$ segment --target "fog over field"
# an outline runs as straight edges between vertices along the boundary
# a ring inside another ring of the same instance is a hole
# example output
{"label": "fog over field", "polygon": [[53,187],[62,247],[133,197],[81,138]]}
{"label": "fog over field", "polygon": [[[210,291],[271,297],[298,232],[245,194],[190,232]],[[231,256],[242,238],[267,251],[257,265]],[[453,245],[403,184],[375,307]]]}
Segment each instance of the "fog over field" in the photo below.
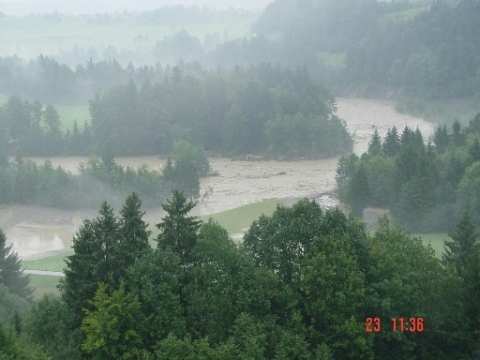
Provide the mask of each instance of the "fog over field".
{"label": "fog over field", "polygon": [[271,0],[245,0],[241,1],[231,0],[141,0],[137,1],[123,0],[103,0],[89,1],[71,0],[67,1],[57,0],[4,0],[0,2],[0,11],[9,14],[22,15],[36,13],[48,13],[55,12],[73,14],[84,14],[107,13],[127,11],[141,11],[150,10],[165,6],[177,5],[207,7],[221,9],[230,8],[234,8],[254,10],[259,10],[271,3]]}

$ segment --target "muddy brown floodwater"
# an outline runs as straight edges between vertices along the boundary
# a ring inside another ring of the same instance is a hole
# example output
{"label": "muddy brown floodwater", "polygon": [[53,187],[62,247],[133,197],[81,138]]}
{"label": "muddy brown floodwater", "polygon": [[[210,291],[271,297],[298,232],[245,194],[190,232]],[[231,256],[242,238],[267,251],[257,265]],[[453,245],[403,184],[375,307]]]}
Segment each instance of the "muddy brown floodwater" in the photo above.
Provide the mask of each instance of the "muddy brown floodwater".
{"label": "muddy brown floodwater", "polygon": [[[223,158],[212,158],[211,163],[213,170],[219,175],[202,179],[200,200],[195,212],[199,215],[207,215],[235,208],[267,199],[291,199],[305,197],[317,198],[322,205],[333,206],[338,204],[333,194],[335,190],[335,174],[338,157],[312,161],[234,161]],[[95,211],[67,211],[31,206],[0,206],[0,227],[5,230],[16,251],[25,259],[43,257],[69,248],[73,234],[84,219],[95,215]],[[360,154],[366,150],[371,136],[376,127],[382,137],[390,127],[395,126],[400,129],[406,126],[420,129],[428,138],[433,132],[433,125],[421,119],[399,114],[389,102],[354,98],[337,98],[339,116],[344,119],[350,132],[354,135],[354,152]],[[161,170],[166,161],[157,157],[118,158],[120,164],[135,167],[146,165],[151,168]],[[79,166],[87,158],[71,157],[50,159],[54,165],[59,165],[76,174]],[[147,210],[147,221],[154,224],[161,219],[161,209],[157,208]],[[46,158],[34,158],[35,161],[44,162]]]}

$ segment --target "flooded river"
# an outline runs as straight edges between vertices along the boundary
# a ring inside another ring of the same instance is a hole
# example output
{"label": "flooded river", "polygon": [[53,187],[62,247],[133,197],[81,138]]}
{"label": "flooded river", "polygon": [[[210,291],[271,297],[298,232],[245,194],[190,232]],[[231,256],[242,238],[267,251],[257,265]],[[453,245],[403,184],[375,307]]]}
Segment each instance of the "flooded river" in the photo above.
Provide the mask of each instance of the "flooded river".
{"label": "flooded river", "polygon": [[[199,215],[207,215],[268,199],[288,199],[304,197],[316,197],[324,205],[336,205],[336,200],[332,194],[335,189],[335,175],[337,158],[332,158],[313,161],[234,161],[222,158],[213,158],[211,162],[212,170],[219,175],[202,179],[200,200],[195,212]],[[0,227],[6,231],[9,240],[13,242],[15,250],[24,258],[33,258],[50,254],[67,249],[70,245],[72,236],[84,218],[95,216],[95,211],[63,211],[39,207],[9,206],[0,208]],[[354,150],[358,155],[366,150],[371,136],[376,127],[382,136],[389,128],[396,126],[400,129],[406,126],[414,128],[418,127],[427,137],[433,133],[433,126],[429,123],[417,118],[397,113],[391,104],[374,100],[338,98],[338,115],[345,120],[349,130],[354,136]],[[118,163],[135,167],[144,165],[160,170],[164,165],[164,160],[155,157],[119,158]],[[52,163],[63,167],[74,173],[78,171],[78,167],[86,158],[53,158]],[[160,208],[147,210],[147,220],[151,223],[157,223],[161,218]],[[46,159],[33,159],[42,162]]]}

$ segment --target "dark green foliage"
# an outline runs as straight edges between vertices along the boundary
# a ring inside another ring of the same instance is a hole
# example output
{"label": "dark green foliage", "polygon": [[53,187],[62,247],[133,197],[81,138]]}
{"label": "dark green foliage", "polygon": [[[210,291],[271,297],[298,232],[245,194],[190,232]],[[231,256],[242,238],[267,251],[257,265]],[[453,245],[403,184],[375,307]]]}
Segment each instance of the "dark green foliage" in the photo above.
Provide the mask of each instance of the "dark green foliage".
{"label": "dark green foliage", "polygon": [[82,350],[86,353],[97,359],[141,359],[145,353],[143,349],[143,341],[139,330],[137,328],[141,325],[140,310],[140,302],[133,296],[126,293],[122,285],[119,290],[114,291],[110,294],[107,287],[101,283],[92,302],[93,309],[87,312],[82,324],[82,330],[85,335],[85,339],[82,345]]}
{"label": "dark green foliage", "polygon": [[25,299],[29,299],[33,291],[29,287],[29,280],[27,276],[23,274],[21,262],[16,253],[12,251],[12,246],[7,245],[6,241],[7,241],[6,237],[2,230],[0,230],[0,286],[4,286],[11,293]]}
{"label": "dark green foliage", "polygon": [[[478,322],[480,318],[477,299],[480,294],[480,253],[472,224],[466,218],[458,225],[447,261],[441,263],[432,250],[384,220],[375,234],[368,235],[361,224],[337,210],[324,211],[314,202],[304,200],[289,208],[279,207],[271,217],[262,216],[250,227],[241,246],[234,244],[224,229],[213,221],[203,224],[189,214],[194,205],[178,192],[164,207],[167,213],[160,226],[159,245],[154,251],[144,240],[147,233],[138,198],[134,194],[128,199],[119,220],[107,205],[103,206],[97,219],[85,222],[74,240],[75,255],[69,258],[62,299],[42,299],[26,318],[19,342],[26,339],[43,347],[53,359],[97,358],[102,359],[271,359],[282,360],[383,359],[395,354],[394,359],[468,359],[478,348]],[[395,333],[388,329],[388,319],[400,316],[424,316],[426,331],[422,334]],[[383,331],[375,335],[365,334],[364,323],[366,316],[380,316],[383,320]],[[132,233],[141,235],[141,241],[131,243],[136,259],[120,251],[123,238],[132,238]],[[0,337],[10,350],[16,341],[10,336]],[[465,252],[460,243],[472,250]],[[112,265],[121,263],[122,269]]]}
{"label": "dark green foliage", "polygon": [[47,360],[51,359],[41,349],[41,348],[34,345],[29,342],[24,338],[15,333],[15,332],[2,327],[0,323],[0,360]]}
{"label": "dark green foliage", "polygon": [[[314,203],[307,201],[302,201],[290,209],[279,208],[271,218],[263,217],[252,225],[245,237],[245,247],[247,252],[260,267],[264,267],[278,274],[283,283],[292,293],[301,313],[302,321],[306,327],[303,331],[303,336],[312,344],[328,343],[335,354],[341,358],[371,358],[371,348],[363,332],[361,315],[365,305],[364,300],[366,288],[365,279],[361,269],[365,265],[366,253],[366,236],[362,228],[338,211],[329,211],[325,213]],[[338,335],[344,342],[335,341]],[[300,337],[300,342],[302,334],[297,332]]]}
{"label": "dark green foliage", "polygon": [[85,221],[73,239],[73,246],[74,254],[66,260],[65,278],[61,284],[62,296],[75,319],[78,326],[83,315],[83,309],[87,306],[90,299],[92,299],[96,291],[98,281],[106,281],[98,276],[98,267],[97,263],[102,261],[102,250],[100,241],[96,238],[94,221]]}
{"label": "dark green foliage", "polygon": [[480,350],[480,345],[478,341],[480,318],[480,309],[478,305],[478,296],[480,296],[480,245],[477,231],[468,212],[465,212],[462,218],[451,235],[452,240],[446,244],[446,252],[444,258],[444,263],[451,272],[453,277],[457,280],[456,296],[460,301],[457,309],[464,321],[458,325],[457,332],[463,331],[465,351],[471,352]]}
{"label": "dark green foliage", "polygon": [[[381,155],[382,151],[382,140],[378,132],[378,129],[375,129],[374,133],[369,144],[368,153],[369,155],[374,156]],[[392,129],[392,132],[397,130]]]}
{"label": "dark green foliage", "polygon": [[[120,235],[118,247],[118,253],[115,255],[119,260],[117,265],[119,270],[123,270],[124,273],[132,263],[133,264],[150,250],[149,242],[150,232],[148,229],[148,225],[143,220],[145,213],[142,209],[142,204],[137,194],[134,193],[127,198],[124,206],[120,212],[121,216],[120,221],[119,233]],[[123,278],[123,273],[118,276]]]}
{"label": "dark green foliage", "polygon": [[480,212],[478,211],[480,200],[478,193],[480,168],[476,157],[480,158],[479,134],[474,120],[468,126],[462,129],[458,123],[454,125],[454,128],[450,134],[445,126],[437,129],[434,138],[434,144],[425,145],[423,137],[419,130],[404,129],[398,142],[395,128],[389,131],[383,143],[383,152],[373,151],[372,146],[380,141],[375,134],[372,140],[371,150],[359,159],[355,156],[343,158],[338,162],[337,181],[340,198],[349,205],[357,216],[364,207],[381,207],[390,209],[398,222],[414,231],[450,231],[461,216],[461,209],[470,208],[473,224],[480,224]]}
{"label": "dark green foliage", "polygon": [[390,157],[396,156],[400,150],[400,138],[396,127],[392,127],[394,128],[388,130],[385,140],[383,144],[383,150],[386,155]]}
{"label": "dark green foliage", "polygon": [[208,162],[203,156],[198,163],[184,159],[168,164],[162,173],[143,167],[135,169],[118,165],[114,159],[110,159],[107,165],[103,160],[94,159],[89,160],[87,164],[81,167],[79,175],[73,175],[59,167],[55,169],[48,160],[42,165],[37,165],[33,162],[19,158],[15,161],[9,161],[0,167],[0,203],[7,204],[13,203],[41,205],[62,208],[95,208],[103,201],[110,201],[116,206],[120,206],[119,199],[134,192],[146,197],[148,206],[156,206],[165,199],[172,190],[177,189],[184,191],[190,196],[198,196],[199,188],[199,176],[196,168],[201,165],[204,172]]}
{"label": "dark green foliage", "polygon": [[434,142],[435,146],[439,153],[444,153],[446,150],[448,146],[449,142],[449,138],[448,131],[446,126],[439,126],[436,130],[434,136]]}
{"label": "dark green foliage", "polygon": [[128,198],[122,212],[122,220],[117,219],[112,209],[107,203],[103,204],[96,219],[92,221],[85,221],[74,238],[73,243],[74,254],[68,258],[64,279],[61,286],[63,298],[69,308],[75,316],[75,320],[77,324],[81,321],[84,309],[89,309],[91,300],[96,292],[99,282],[104,283],[113,288],[117,287],[126,272],[142,255],[148,251],[148,233],[142,219],[142,213],[139,200],[135,194]]}
{"label": "dark green foliage", "polygon": [[127,289],[139,299],[141,306],[141,313],[144,318],[144,322],[141,329],[142,333],[142,340],[146,347],[150,349],[154,347],[159,339],[164,339],[170,334],[174,336],[181,337],[185,336],[186,332],[186,321],[184,317],[184,310],[181,301],[181,290],[183,286],[183,273],[179,256],[168,250],[158,251],[150,253],[130,267],[126,277],[125,282]]}
{"label": "dark green foliage", "polygon": [[[101,157],[108,169],[112,163],[113,157],[122,155],[169,154],[185,139],[210,152],[228,155],[258,154],[279,157],[304,157],[315,158],[347,152],[352,149],[352,140],[343,122],[336,116],[333,98],[322,88],[313,82],[305,70],[283,69],[265,64],[231,70],[213,71],[190,65],[180,65],[176,67],[163,69],[162,67],[119,69],[126,76],[108,86],[101,84],[102,91],[94,97],[91,93],[90,110],[92,121],[80,129],[76,121],[71,131],[63,132],[60,126],[59,115],[53,106],[44,106],[37,102],[31,103],[14,96],[0,109],[0,128],[5,129],[9,146],[5,149],[9,154],[34,155],[84,155],[95,153]],[[200,177],[209,169],[203,163],[196,169]],[[109,65],[104,65],[98,72],[108,74]],[[0,71],[3,64],[0,58]]]}
{"label": "dark green foliage", "polygon": [[[321,88],[314,84],[305,71],[282,70],[269,65],[260,65],[252,67],[225,71],[208,71],[185,66],[176,67],[157,75],[155,84],[147,83],[137,87],[133,83],[115,88],[96,98],[90,103],[94,144],[99,147],[107,138],[115,155],[170,153],[184,143],[178,140],[186,139],[210,152],[232,155],[267,154],[283,157],[318,157],[351,151],[352,141],[343,124],[335,115],[333,99]],[[196,168],[200,177],[207,168],[202,166]],[[113,127],[116,131],[113,137],[110,132]]]}
{"label": "dark green foliage", "polygon": [[23,298],[18,295],[14,294],[4,285],[0,283],[0,324],[7,324],[12,321],[15,314],[23,314],[31,305],[29,300]]}
{"label": "dark green foliage", "polygon": [[187,263],[190,259],[192,251],[196,244],[198,236],[198,231],[200,227],[200,221],[196,218],[188,215],[190,211],[194,208],[195,204],[187,199],[182,193],[175,191],[171,199],[168,200],[162,207],[167,214],[157,226],[160,231],[157,240],[159,248],[169,248],[180,257],[183,263]]}
{"label": "dark green foliage", "polygon": [[[457,98],[478,94],[480,61],[478,56],[480,47],[478,19],[480,15],[480,3],[475,0],[443,1],[423,1],[335,0],[307,1],[300,4],[295,0],[279,0],[271,2],[254,27],[257,33],[255,41],[233,42],[222,47],[225,52],[235,50],[235,56],[231,62],[237,64],[263,61],[278,62],[288,65],[305,65],[320,79],[329,81],[334,87],[350,91],[353,87],[364,93],[383,96],[387,89],[395,94],[419,98]],[[341,59],[327,62],[325,58]]]}
{"label": "dark green foliage", "polygon": [[468,212],[466,212],[459,223],[457,225],[454,232],[450,236],[452,240],[447,242],[445,252],[444,261],[455,268],[455,269],[460,276],[465,276],[464,272],[470,262],[475,255],[475,251],[478,244],[478,237],[476,229]]}
{"label": "dark green foliage", "polygon": [[360,166],[351,179],[349,199],[352,207],[352,212],[356,215],[361,217],[364,209],[367,206],[370,195],[370,190],[368,182],[367,175],[365,168],[361,164]]}
{"label": "dark green foliage", "polygon": [[73,313],[70,312],[65,302],[58,298],[48,297],[44,297],[33,306],[25,320],[25,331],[29,340],[33,343],[41,345],[44,350],[55,360],[60,360],[67,359],[76,360],[80,358],[80,353],[77,345],[79,342],[79,329],[71,329],[71,320]]}
{"label": "dark green foliage", "polygon": [[91,149],[90,140],[88,136],[90,131],[86,123],[81,132],[76,125],[73,134],[64,134],[62,131],[59,115],[56,109],[52,105],[45,106],[37,102],[31,102],[25,101],[17,97],[11,97],[3,107],[0,107],[0,128],[2,128],[2,154],[6,153],[12,155],[49,155],[68,154],[81,155],[88,154]]}

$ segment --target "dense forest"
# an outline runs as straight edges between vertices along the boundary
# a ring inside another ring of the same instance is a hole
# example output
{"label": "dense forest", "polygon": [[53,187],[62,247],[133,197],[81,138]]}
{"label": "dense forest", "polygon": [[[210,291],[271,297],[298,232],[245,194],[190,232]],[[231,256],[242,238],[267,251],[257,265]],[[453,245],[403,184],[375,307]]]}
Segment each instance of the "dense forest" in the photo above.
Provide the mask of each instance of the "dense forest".
{"label": "dense forest", "polygon": [[[477,334],[480,312],[476,302],[480,293],[479,270],[480,250],[476,244],[477,235],[468,215],[464,216],[457,227],[444,259],[440,260],[417,239],[408,236],[385,220],[375,234],[368,235],[360,223],[337,210],[323,211],[316,203],[304,200],[289,208],[279,207],[271,217],[262,217],[253,223],[240,246],[233,243],[224,229],[214,222],[203,223],[188,213],[195,206],[177,191],[164,205],[165,216],[157,226],[154,248],[149,241],[151,233],[143,218],[140,199],[135,195],[130,196],[117,216],[108,204],[103,204],[97,218],[85,221],[74,238],[74,254],[68,258],[60,298],[47,297],[26,309],[21,305],[29,302],[28,284],[19,269],[18,259],[5,244],[4,236],[0,236],[1,291],[6,292],[7,324],[0,331],[0,357],[7,359],[264,359],[468,359],[479,347]],[[397,316],[425,316],[423,324],[411,332],[388,330],[390,319]],[[364,322],[367,316],[379,316],[386,322],[382,333],[370,334],[364,330]]]}
{"label": "dense forest", "polygon": [[[265,44],[260,46],[251,43],[236,44],[246,53],[245,61],[251,57],[250,52],[262,55],[254,50],[262,46],[269,55],[277,53],[279,62],[306,64],[322,78],[331,80],[329,84],[342,91],[350,91],[381,95],[387,90],[398,95],[423,97],[427,99],[471,96],[477,94],[480,86],[480,3],[476,0],[445,1],[389,1],[363,0],[354,1],[342,0],[303,1],[291,0],[277,0],[270,5],[256,24],[255,29],[259,36],[255,41]],[[338,74],[332,78],[332,72]]]}
{"label": "dense forest", "polygon": [[200,178],[209,175],[210,171],[209,162],[204,152],[184,140],[175,144],[172,152],[162,172],[151,170],[144,166],[138,169],[122,166],[117,163],[108,148],[103,150],[100,158],[91,158],[87,163],[80,166],[79,175],[73,175],[60,167],[54,168],[49,160],[38,166],[35,162],[18,157],[13,160],[8,158],[4,152],[0,157],[0,204],[28,204],[48,206],[66,209],[91,208],[96,208],[101,201],[107,200],[116,206],[120,205],[123,198],[133,190],[147,199],[146,206],[157,207],[174,190],[181,191],[191,197],[198,197],[200,188]]}
{"label": "dense forest", "polygon": [[[79,155],[102,152],[106,146],[117,156],[122,155],[169,154],[173,149],[175,142],[186,139],[209,152],[222,155],[239,155],[254,154],[285,158],[315,158],[340,154],[352,151],[352,140],[343,123],[335,114],[334,99],[321,87],[312,82],[307,72],[302,70],[285,70],[267,65],[254,66],[230,71],[210,71],[190,66],[163,69],[157,68],[132,69],[132,77],[125,84],[114,86],[97,94],[90,102],[91,124],[74,124],[73,130],[67,133],[61,132],[59,117],[54,107],[23,101],[16,97],[11,98],[0,111],[0,123],[5,130],[8,141],[15,143],[16,153],[24,155]],[[40,82],[39,93],[56,98],[59,92],[67,94],[63,89],[73,91],[78,87],[69,80],[75,81],[80,73],[64,69],[72,76],[62,76],[62,68],[52,60],[53,72]],[[116,69],[128,79],[128,71],[111,63],[107,68]],[[90,69],[93,78],[97,66],[102,69],[102,65],[98,64]],[[117,78],[111,72],[102,72],[108,78]],[[14,80],[31,90],[25,82]]]}
{"label": "dense forest", "polygon": [[450,130],[445,126],[438,127],[431,143],[425,144],[425,140],[420,132],[406,128],[400,133],[396,128],[390,129],[383,142],[377,132],[372,138],[368,151],[359,158],[355,155],[343,158],[339,163],[337,181],[340,197],[359,215],[366,206],[389,208],[398,222],[411,230],[418,231],[450,231],[461,217],[464,209],[470,209],[473,223],[480,225],[479,199],[480,155],[480,114],[463,129],[457,121]]}

